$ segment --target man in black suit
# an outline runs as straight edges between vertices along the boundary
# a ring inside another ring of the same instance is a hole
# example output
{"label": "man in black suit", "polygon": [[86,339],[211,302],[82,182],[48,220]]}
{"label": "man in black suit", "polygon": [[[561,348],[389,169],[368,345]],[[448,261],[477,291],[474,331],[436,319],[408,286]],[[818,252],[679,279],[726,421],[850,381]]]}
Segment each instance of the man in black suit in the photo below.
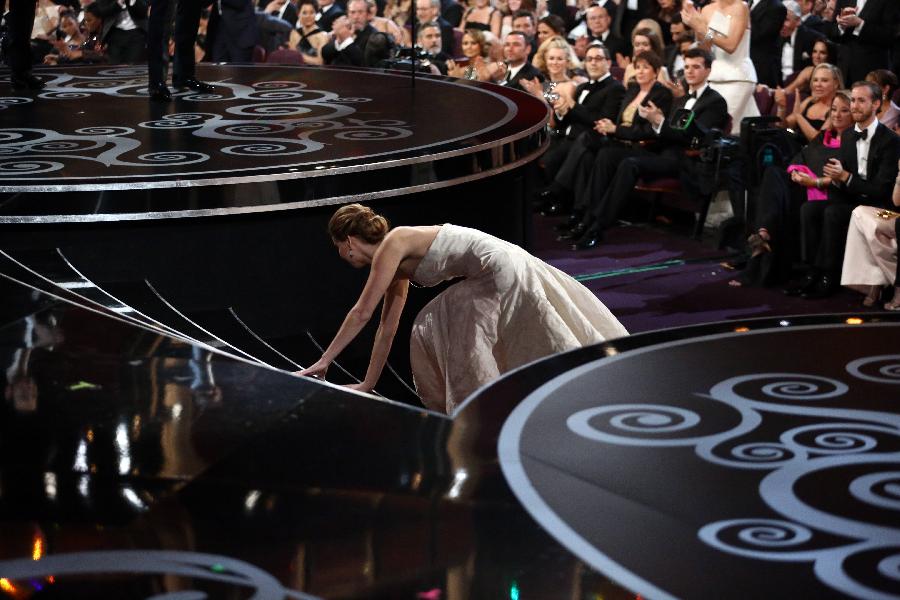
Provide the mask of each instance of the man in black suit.
{"label": "man in black suit", "polygon": [[363,53],[359,46],[354,43],[353,29],[346,15],[339,15],[332,24],[332,39],[322,47],[321,54],[325,65],[363,66]]}
{"label": "man in black suit", "polygon": [[900,20],[900,3],[896,0],[867,0],[859,12],[857,0],[837,0],[834,21],[826,23],[825,32],[829,39],[840,44],[838,66],[844,75],[846,81],[862,81],[870,71],[878,69],[891,69],[891,50]]}
{"label": "man in black suit", "polygon": [[106,47],[106,52],[109,62],[113,64],[138,64],[147,62],[147,52],[148,4],[147,0],[96,0],[97,5],[104,22],[103,31],[103,41]]}
{"label": "man in black suit", "polygon": [[647,121],[662,145],[662,151],[657,153],[638,147],[632,147],[629,156],[619,161],[605,189],[593,190],[593,202],[590,213],[567,235],[575,241],[573,248],[579,250],[593,248],[600,242],[603,230],[613,226],[626,205],[631,192],[640,178],[654,179],[679,177],[689,193],[697,194],[701,191],[691,175],[696,173],[692,163],[697,159],[687,155],[686,151],[698,148],[705,134],[712,129],[726,130],[729,118],[726,100],[707,83],[712,64],[712,54],[701,48],[692,48],[685,53],[684,77],[690,92],[673,103],[671,115],[691,116],[687,127],[683,120],[673,125],[662,109],[651,102],[638,107],[639,115]]}
{"label": "man in black suit", "polygon": [[611,4],[607,4],[607,7],[610,11],[613,19],[612,30],[624,40],[626,44],[626,51],[631,53],[631,48],[630,44],[631,34],[639,21],[645,18],[654,18],[653,11],[657,4],[652,0],[619,0],[618,5],[614,10]]}
{"label": "man in black suit", "polygon": [[750,50],[750,56],[756,70],[758,82],[773,88],[779,84],[781,77],[778,60],[773,58],[781,56],[781,41],[780,30],[785,20],[786,10],[781,0],[750,0],[751,33]]}
{"label": "man in black suit", "polygon": [[32,60],[30,44],[30,40],[35,14],[36,0],[10,0],[9,11],[6,17],[7,32],[4,49],[6,56],[6,61],[11,70],[11,82],[14,89],[25,90],[38,90],[43,88],[45,84],[32,74]]}
{"label": "man in black suit", "polygon": [[[618,55],[625,56],[629,56],[628,49],[628,45],[623,38],[614,33],[611,29],[612,19],[609,10],[606,6],[594,5],[587,10],[586,17],[587,35],[588,43],[596,41],[603,43],[612,56],[613,60],[618,60]],[[608,5],[612,5],[611,1]]]}
{"label": "man in black suit", "polygon": [[678,80],[683,75],[684,63],[682,53],[682,45],[686,43],[692,43],[694,40],[694,32],[682,22],[680,13],[676,13],[673,17],[669,27],[670,34],[673,42],[664,49],[663,60],[667,71],[674,80]]}
{"label": "man in black suit", "polygon": [[[454,27],[440,15],[441,4],[441,0],[416,0],[416,17],[419,24],[433,22],[437,22],[441,29],[442,45],[443,51],[449,55],[453,55],[455,43]],[[411,23],[407,23],[407,26],[411,27]]]}
{"label": "man in black suit", "polygon": [[506,68],[498,70],[496,75],[498,78],[495,82],[506,87],[526,91],[518,82],[522,79],[545,81],[540,71],[527,61],[531,48],[531,42],[523,32],[511,31],[504,40],[503,52]]}
{"label": "man in black suit", "polygon": [[[385,34],[375,29],[370,22],[375,4],[373,0],[349,0],[347,7],[347,16],[353,29],[354,43],[362,52],[364,66],[375,66],[383,57],[375,55],[382,54],[381,50],[389,47],[388,41]],[[376,40],[374,45],[369,50],[369,40]],[[379,52],[374,51],[377,46]]]}
{"label": "man in black suit", "polygon": [[[195,79],[195,59],[194,50],[203,3],[199,0],[177,0],[174,30],[175,49],[172,74],[173,87],[179,90],[186,88],[200,92],[210,92],[214,90],[213,86]],[[171,95],[164,78],[164,59],[168,52],[168,45],[164,37],[168,14],[169,0],[150,0],[150,9],[147,40],[149,85],[150,98],[157,101],[171,101]]]}
{"label": "man in black suit", "polygon": [[855,123],[854,128],[843,134],[838,158],[829,160],[823,174],[831,180],[828,201],[805,202],[801,208],[801,221],[804,257],[809,270],[800,285],[785,291],[790,294],[801,294],[807,298],[822,298],[832,295],[839,287],[848,227],[853,209],[860,204],[886,207],[890,206],[893,186],[898,172],[897,162],[900,155],[900,138],[877,120],[876,116],[881,104],[881,89],[877,84],[861,81],[854,84],[851,93],[851,113]]}
{"label": "man in black suit", "polygon": [[782,51],[780,55],[781,63],[780,83],[784,85],[791,76],[799,72],[812,63],[811,57],[814,44],[818,41],[824,39],[824,35],[802,25],[801,20],[801,7],[795,0],[783,0],[786,11],[786,16],[780,33],[782,42]]}
{"label": "man in black suit", "polygon": [[257,23],[257,18],[253,0],[220,0],[213,4],[216,8],[210,19],[216,19],[212,53],[212,61],[217,62],[251,62],[253,49],[259,40],[259,29]]}
{"label": "man in black suit", "polygon": [[333,0],[319,0],[318,4],[319,8],[315,18],[319,29],[327,32],[332,30],[332,26],[335,20],[340,16],[346,13],[339,4]]}
{"label": "man in black suit", "polygon": [[813,13],[813,9],[815,4],[815,0],[799,0],[799,4],[801,9],[801,25],[820,33],[824,34],[824,22],[821,16]]}
{"label": "man in black suit", "polygon": [[[582,155],[597,143],[594,138],[600,135],[592,130],[596,121],[615,118],[625,91],[624,86],[610,75],[611,57],[608,49],[601,42],[594,42],[587,48],[584,64],[589,80],[576,88],[573,98],[560,95],[553,105],[558,130],[564,135],[551,142],[551,147],[544,156],[546,177],[552,180],[550,186],[539,195],[541,212],[547,215],[559,214],[567,209],[566,199],[575,188],[574,177]],[[573,226],[580,221],[584,211],[582,206],[572,212],[568,226]]]}

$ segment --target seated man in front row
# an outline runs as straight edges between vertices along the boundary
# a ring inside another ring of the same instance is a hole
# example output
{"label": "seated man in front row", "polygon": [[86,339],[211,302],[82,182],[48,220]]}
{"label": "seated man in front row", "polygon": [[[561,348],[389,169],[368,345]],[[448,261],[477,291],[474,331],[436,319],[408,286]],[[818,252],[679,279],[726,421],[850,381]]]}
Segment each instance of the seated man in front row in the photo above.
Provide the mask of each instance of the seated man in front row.
{"label": "seated man in front row", "polygon": [[[712,55],[703,48],[692,48],[684,54],[684,75],[690,91],[673,103],[671,114],[675,115],[689,111],[694,114],[691,125],[685,128],[676,128],[666,119],[663,111],[652,103],[638,108],[640,115],[649,121],[658,137],[665,147],[659,155],[639,148],[634,149],[634,154],[619,163],[607,189],[593,191],[590,208],[574,232],[580,234],[573,245],[573,249],[591,249],[600,242],[604,230],[614,225],[626,204],[630,193],[640,178],[653,179],[677,177],[684,172],[690,172],[690,161],[695,160],[685,154],[685,150],[698,147],[703,135],[710,129],[726,130],[729,116],[726,102],[723,97],[709,86],[707,80],[711,70]],[[690,177],[682,177],[682,185],[691,186],[690,193],[698,193]],[[594,168],[604,168],[596,163]]]}

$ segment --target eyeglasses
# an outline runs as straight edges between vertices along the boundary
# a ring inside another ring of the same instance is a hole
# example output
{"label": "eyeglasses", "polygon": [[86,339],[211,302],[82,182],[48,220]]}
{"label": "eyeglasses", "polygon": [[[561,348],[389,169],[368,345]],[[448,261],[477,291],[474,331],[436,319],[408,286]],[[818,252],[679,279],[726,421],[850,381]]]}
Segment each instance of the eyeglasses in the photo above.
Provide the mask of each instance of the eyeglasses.
{"label": "eyeglasses", "polygon": [[588,57],[584,58],[585,62],[599,62],[609,60],[604,56],[590,56],[592,57]]}

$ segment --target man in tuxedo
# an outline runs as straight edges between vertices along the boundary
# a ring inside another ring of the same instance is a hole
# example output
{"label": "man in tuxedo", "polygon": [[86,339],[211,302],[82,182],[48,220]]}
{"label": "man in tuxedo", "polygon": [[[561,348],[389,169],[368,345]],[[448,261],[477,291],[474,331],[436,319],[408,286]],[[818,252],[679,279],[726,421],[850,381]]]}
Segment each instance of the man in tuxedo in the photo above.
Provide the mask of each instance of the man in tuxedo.
{"label": "man in tuxedo", "polygon": [[315,18],[319,29],[327,32],[332,30],[332,26],[335,20],[340,16],[346,13],[339,4],[333,0],[319,0],[318,4],[319,8]]}
{"label": "man in tuxedo", "polygon": [[[177,0],[175,16],[174,35],[175,47],[172,77],[173,87],[177,90],[187,88],[200,92],[210,92],[214,90],[213,86],[196,79],[194,47],[196,41],[201,11],[203,4],[200,0]],[[169,50],[164,35],[169,10],[169,0],[150,0],[150,9],[147,40],[149,84],[150,99],[158,101],[171,101],[171,95],[164,78],[164,62]]]}
{"label": "man in tuxedo", "polygon": [[109,62],[113,64],[138,64],[147,62],[147,51],[148,5],[147,0],[96,0],[101,15],[104,21],[103,38]]}
{"label": "man in tuxedo", "polygon": [[32,60],[30,42],[36,7],[36,0],[9,0],[9,12],[6,17],[7,33],[4,41],[5,45],[4,49],[7,63],[11,70],[11,82],[14,89],[21,90],[40,90],[46,84],[32,74]]}
{"label": "man in tuxedo", "polygon": [[[347,16],[353,29],[354,43],[362,52],[364,66],[374,66],[381,58],[374,55],[381,54],[380,50],[388,47],[387,39],[385,34],[375,29],[370,23],[374,0],[350,0],[347,5]],[[374,46],[369,50],[369,41],[377,39]],[[377,47],[379,52],[373,51]]]}
{"label": "man in tuxedo", "polygon": [[631,192],[640,178],[652,179],[680,177],[688,193],[699,194],[701,190],[692,176],[696,171],[693,164],[697,159],[686,152],[698,149],[705,134],[712,129],[725,130],[728,123],[727,103],[721,95],[710,87],[707,81],[712,65],[712,55],[704,49],[696,47],[686,51],[684,76],[690,92],[678,99],[672,107],[673,118],[691,116],[690,124],[685,126],[682,120],[674,124],[666,116],[663,110],[652,103],[638,108],[641,116],[649,122],[664,149],[659,154],[639,147],[633,147],[629,156],[619,162],[605,190],[594,196],[590,211],[567,235],[574,240],[573,249],[578,250],[594,248],[599,244],[604,230],[613,226],[626,205]]}
{"label": "man in tuxedo", "polygon": [[897,165],[900,154],[900,138],[876,119],[881,103],[881,89],[877,84],[861,81],[854,84],[851,93],[851,113],[856,126],[842,135],[838,158],[832,158],[824,168],[824,175],[831,180],[828,201],[805,202],[801,208],[801,220],[804,260],[808,267],[808,273],[798,286],[785,290],[789,294],[800,294],[806,298],[821,298],[829,296],[839,289],[847,231],[853,209],[860,204],[887,207],[891,205],[892,190],[898,171]]}
{"label": "man in tuxedo", "polygon": [[417,44],[428,54],[428,61],[441,75],[447,75],[447,62],[451,57],[442,51],[442,42],[440,32],[440,28],[437,23],[431,22],[420,25]]}
{"label": "man in tuxedo", "polygon": [[[594,42],[587,49],[584,64],[589,80],[576,88],[573,98],[561,95],[553,104],[557,128],[563,135],[551,142],[551,146],[544,158],[546,176],[553,181],[539,196],[541,212],[546,215],[554,215],[564,212],[570,203],[566,202],[574,189],[577,169],[583,155],[597,145],[598,134],[593,130],[595,122],[604,119],[614,119],[617,115],[625,90],[624,86],[610,75],[611,57],[608,49],[601,42]],[[571,227],[580,221],[584,211],[584,207],[575,207],[566,226]]]}
{"label": "man in tuxedo", "polygon": [[813,12],[815,0],[799,0],[799,4],[801,9],[801,16],[800,20],[802,25],[817,32],[824,34],[823,29],[824,23],[821,17]]}
{"label": "man in tuxedo", "polygon": [[844,75],[846,81],[862,81],[870,71],[878,69],[891,69],[891,50],[900,20],[900,3],[896,0],[837,0],[834,21],[825,23],[825,33],[829,39],[840,44],[838,66]]}
{"label": "man in tuxedo", "polygon": [[588,43],[599,41],[606,47],[611,54],[614,61],[618,59],[617,55],[628,56],[628,45],[623,38],[615,34],[611,29],[612,19],[609,12],[610,7],[614,7],[614,3],[610,1],[606,6],[596,5],[591,6],[587,11],[586,16],[586,22]]}
{"label": "man in tuxedo", "polygon": [[785,0],[783,4],[786,10],[786,16],[780,33],[782,42],[781,63],[781,76],[780,81],[783,86],[792,76],[811,64],[811,57],[814,44],[825,37],[821,34],[801,25],[801,7],[795,0]]}
{"label": "man in tuxedo", "polygon": [[672,78],[676,80],[680,78],[683,73],[684,63],[682,52],[682,44],[686,42],[694,42],[694,34],[693,30],[686,26],[681,19],[680,13],[676,13],[673,17],[669,27],[670,32],[673,42],[664,49],[664,63],[668,72]]}
{"label": "man in tuxedo", "polygon": [[750,56],[756,70],[758,82],[774,88],[778,85],[781,79],[780,62],[772,58],[781,56],[781,41],[780,30],[785,20],[786,10],[781,0],[750,0],[751,33],[750,48]]}
{"label": "man in tuxedo", "polygon": [[517,31],[511,31],[504,40],[503,51],[506,69],[499,69],[495,75],[498,79],[494,81],[502,86],[525,91],[519,82],[521,79],[536,80],[543,82],[544,78],[540,71],[527,60],[531,50],[531,42],[523,32]]}
{"label": "man in tuxedo", "polygon": [[332,25],[332,39],[322,47],[321,52],[324,64],[329,65],[363,66],[363,53],[359,46],[354,43],[353,28],[347,16],[342,14],[335,19]]}

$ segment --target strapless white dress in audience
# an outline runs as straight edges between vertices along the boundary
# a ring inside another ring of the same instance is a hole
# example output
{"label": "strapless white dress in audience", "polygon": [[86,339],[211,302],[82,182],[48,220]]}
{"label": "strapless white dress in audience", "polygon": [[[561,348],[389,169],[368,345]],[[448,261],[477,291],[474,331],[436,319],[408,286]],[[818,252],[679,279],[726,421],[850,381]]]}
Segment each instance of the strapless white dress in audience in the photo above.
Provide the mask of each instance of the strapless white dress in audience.
{"label": "strapless white dress in audience", "polygon": [[[724,97],[733,120],[732,133],[736,134],[740,132],[741,119],[760,115],[754,96],[757,79],[755,68],[749,55],[750,41],[750,32],[749,27],[744,33],[738,46],[732,54],[714,45],[714,59],[709,78],[709,85]],[[731,24],[731,16],[716,11],[716,19],[727,23],[730,36]]]}

